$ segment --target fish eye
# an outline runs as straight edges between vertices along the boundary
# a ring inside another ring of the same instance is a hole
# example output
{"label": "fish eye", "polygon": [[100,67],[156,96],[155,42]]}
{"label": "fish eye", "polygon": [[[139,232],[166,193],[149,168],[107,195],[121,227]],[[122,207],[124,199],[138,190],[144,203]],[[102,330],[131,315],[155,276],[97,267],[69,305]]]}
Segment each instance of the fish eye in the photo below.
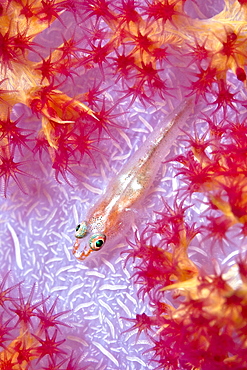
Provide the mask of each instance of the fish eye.
{"label": "fish eye", "polygon": [[81,222],[81,223],[77,225],[76,230],[75,237],[78,238],[83,238],[87,233],[87,225],[85,221]]}
{"label": "fish eye", "polygon": [[90,238],[89,242],[89,246],[93,251],[97,251],[101,249],[104,244],[106,240],[106,236],[104,234],[100,233],[99,234],[95,234]]}

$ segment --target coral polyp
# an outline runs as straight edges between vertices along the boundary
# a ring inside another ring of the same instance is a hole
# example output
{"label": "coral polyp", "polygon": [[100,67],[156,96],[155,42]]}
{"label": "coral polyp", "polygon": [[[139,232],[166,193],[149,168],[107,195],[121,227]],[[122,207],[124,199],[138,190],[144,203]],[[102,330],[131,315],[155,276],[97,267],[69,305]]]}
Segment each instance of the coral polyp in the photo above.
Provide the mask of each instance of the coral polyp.
{"label": "coral polyp", "polygon": [[23,293],[23,287],[20,283],[15,286],[7,288],[4,286],[8,279],[9,273],[2,278],[1,289],[0,293],[2,297],[0,307],[0,315],[1,319],[0,328],[0,344],[2,348],[0,352],[0,365],[1,369],[25,370],[30,368],[51,369],[52,367],[44,367],[52,365],[54,369],[64,369],[67,363],[67,369],[78,369],[77,365],[72,366],[72,356],[68,361],[68,353],[63,349],[63,343],[67,340],[58,335],[61,325],[69,325],[56,319],[61,316],[69,312],[62,312],[53,314],[56,307],[57,300],[54,302],[49,310],[47,310],[47,301],[49,297],[45,298],[38,302],[33,303],[35,291],[35,285],[33,285],[28,298],[24,298]]}

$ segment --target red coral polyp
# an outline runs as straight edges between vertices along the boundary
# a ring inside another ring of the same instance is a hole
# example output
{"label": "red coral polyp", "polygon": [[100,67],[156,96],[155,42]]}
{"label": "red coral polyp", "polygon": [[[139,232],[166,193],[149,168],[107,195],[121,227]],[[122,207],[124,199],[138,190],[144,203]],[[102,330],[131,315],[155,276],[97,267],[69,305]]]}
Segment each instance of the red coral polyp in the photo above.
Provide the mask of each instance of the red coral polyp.
{"label": "red coral polyp", "polygon": [[216,107],[214,111],[214,113],[218,111],[218,110],[222,108],[223,110],[224,118],[226,117],[227,109],[230,108],[236,112],[238,113],[237,104],[238,103],[242,103],[241,100],[240,100],[235,97],[236,93],[234,93],[230,92],[230,86],[229,86],[222,80],[221,79],[218,83],[218,88],[216,92],[213,93],[217,96],[216,97],[215,101],[210,104],[216,105]]}
{"label": "red coral polyp", "polygon": [[34,304],[32,304],[33,297],[35,292],[35,285],[33,285],[30,293],[28,298],[26,302],[25,301],[24,297],[23,297],[20,285],[19,286],[19,302],[17,301],[12,301],[14,308],[10,308],[10,310],[16,314],[19,318],[18,323],[19,325],[19,323],[25,327],[26,327],[32,324],[32,317],[37,316],[36,309],[43,303],[42,301]]}
{"label": "red coral polyp", "polygon": [[9,154],[4,153],[3,155],[0,155],[0,178],[2,181],[2,185],[3,193],[6,198],[7,194],[7,188],[9,184],[10,179],[13,179],[16,184],[18,185],[19,189],[25,193],[25,189],[19,176],[29,176],[27,177],[33,176],[30,174],[25,172],[20,168],[21,166],[27,164],[24,162],[17,162],[15,161],[13,156]]}
{"label": "red coral polyp", "polygon": [[[48,298],[43,298],[38,302],[34,302],[35,285],[33,285],[27,298],[24,298],[23,287],[20,283],[5,289],[4,287],[9,276],[9,273],[4,276],[0,285],[0,297],[3,297],[0,301],[0,366],[1,370],[11,370],[31,368],[56,369],[79,370],[78,364],[78,360],[74,355],[67,352],[67,348],[63,345],[66,340],[62,332],[63,327],[69,327],[66,322],[58,320],[59,317],[69,312],[57,312],[58,299],[57,298],[48,310],[46,302]],[[58,340],[58,330],[60,338]],[[55,367],[45,367],[51,365]]]}
{"label": "red coral polyp", "polygon": [[52,360],[57,356],[63,355],[67,353],[58,346],[61,346],[65,341],[65,339],[59,340],[61,341],[56,341],[58,331],[56,329],[54,332],[51,337],[50,335],[49,335],[47,330],[45,330],[45,339],[40,338],[37,336],[33,334],[33,335],[38,342],[40,342],[40,346],[37,346],[36,349],[39,355],[39,359],[41,359],[45,356],[48,355]]}
{"label": "red coral polyp", "polygon": [[147,5],[145,8],[145,14],[147,14],[150,21],[153,17],[156,20],[161,20],[163,24],[163,28],[164,27],[166,22],[170,22],[174,25],[176,26],[176,22],[174,20],[175,17],[179,15],[185,15],[176,9],[179,1],[175,0],[171,0],[155,1],[157,0],[149,2],[147,1]]}

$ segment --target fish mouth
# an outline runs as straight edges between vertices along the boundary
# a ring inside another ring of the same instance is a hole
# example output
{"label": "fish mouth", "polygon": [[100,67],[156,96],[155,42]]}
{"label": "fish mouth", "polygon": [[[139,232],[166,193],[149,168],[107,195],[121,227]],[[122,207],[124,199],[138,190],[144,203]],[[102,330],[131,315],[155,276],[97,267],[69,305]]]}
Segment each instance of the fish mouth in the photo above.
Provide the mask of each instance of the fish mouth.
{"label": "fish mouth", "polygon": [[90,247],[86,245],[85,244],[83,248],[81,244],[82,244],[80,239],[76,239],[75,243],[74,244],[72,249],[72,253],[75,257],[77,260],[82,261],[86,259],[92,251],[92,249],[88,248]]}

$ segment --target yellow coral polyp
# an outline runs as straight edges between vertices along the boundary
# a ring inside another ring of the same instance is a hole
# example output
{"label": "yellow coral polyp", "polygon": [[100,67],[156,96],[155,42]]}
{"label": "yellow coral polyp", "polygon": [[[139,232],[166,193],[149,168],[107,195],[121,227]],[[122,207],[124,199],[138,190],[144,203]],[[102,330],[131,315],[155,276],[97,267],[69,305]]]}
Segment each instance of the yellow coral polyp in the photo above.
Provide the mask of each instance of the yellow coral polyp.
{"label": "yellow coral polyp", "polygon": [[[208,51],[210,56],[209,61],[211,67],[216,68],[218,77],[220,79],[225,79],[227,70],[232,70],[235,74],[238,67],[245,68],[247,55],[246,52],[247,43],[246,38],[247,27],[246,22],[247,18],[246,7],[242,7],[238,1],[225,1],[225,6],[222,12],[207,20],[190,20],[190,24],[187,25],[185,34],[189,40],[190,44],[195,46],[193,43],[193,35],[195,35],[197,42],[201,45],[203,44]],[[231,35],[233,35],[234,39],[231,39]]]}
{"label": "yellow coral polyp", "polygon": [[[160,328],[158,332],[160,334],[169,327],[169,321],[179,323],[183,325],[184,329],[188,331],[187,340],[192,343],[198,343],[200,340],[200,347],[207,351],[211,344],[211,331],[215,326],[215,330],[226,334],[230,337],[238,332],[239,340],[243,342],[244,347],[246,344],[245,335],[241,335],[242,328],[246,326],[244,310],[246,306],[247,302],[246,298],[247,294],[247,289],[246,285],[242,283],[240,279],[236,282],[236,276],[235,265],[228,272],[222,275],[221,288],[217,285],[220,277],[213,275],[202,278],[200,277],[195,277],[187,281],[181,282],[162,288],[162,291],[178,291],[180,296],[184,296],[184,302],[176,309],[167,312],[164,316],[167,323]],[[224,360],[228,362],[237,360],[238,357],[232,358],[229,352],[229,357]],[[195,317],[202,326],[202,327],[195,326]],[[208,327],[203,325],[204,320],[209,323]],[[189,332],[192,337],[189,338]]]}
{"label": "yellow coral polyp", "polygon": [[[0,352],[0,368],[4,368],[6,361],[10,365],[12,370],[25,370],[29,368],[32,361],[39,358],[39,357],[35,348],[39,343],[29,332],[27,328],[24,332],[21,328],[20,335],[9,344],[8,347]],[[28,361],[21,359],[19,355],[17,348],[21,351],[22,349],[30,350],[30,355]]]}

